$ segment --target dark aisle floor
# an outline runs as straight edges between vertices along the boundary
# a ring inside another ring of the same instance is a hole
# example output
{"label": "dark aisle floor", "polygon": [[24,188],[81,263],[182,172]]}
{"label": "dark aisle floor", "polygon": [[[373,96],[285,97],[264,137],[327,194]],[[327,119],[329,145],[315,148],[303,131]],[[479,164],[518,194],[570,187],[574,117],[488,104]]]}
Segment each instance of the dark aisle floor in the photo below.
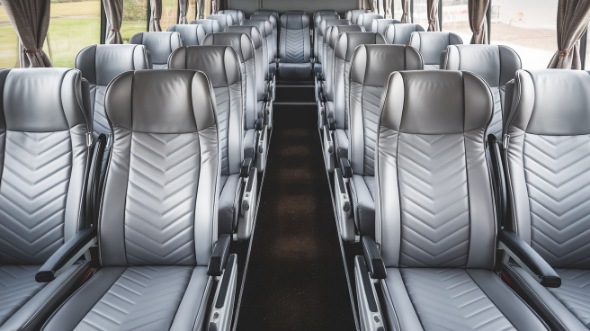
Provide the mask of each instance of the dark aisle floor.
{"label": "dark aisle floor", "polygon": [[261,195],[261,200],[237,327],[237,331],[264,330],[336,330],[340,331],[355,330],[351,307],[327,179],[325,174],[320,142],[316,125],[316,107],[308,105],[275,105],[275,123],[265,181]]}

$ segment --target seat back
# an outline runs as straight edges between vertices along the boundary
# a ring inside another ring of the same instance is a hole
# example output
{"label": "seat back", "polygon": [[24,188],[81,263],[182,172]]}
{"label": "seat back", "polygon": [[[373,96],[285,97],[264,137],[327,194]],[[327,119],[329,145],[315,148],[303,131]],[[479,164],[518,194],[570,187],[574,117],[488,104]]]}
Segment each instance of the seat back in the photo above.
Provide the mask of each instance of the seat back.
{"label": "seat back", "polygon": [[345,18],[350,21],[353,23],[351,24],[357,24],[357,20],[358,18],[361,14],[370,13],[370,11],[365,9],[354,9],[346,12]]}
{"label": "seat back", "polygon": [[206,35],[208,34],[221,32],[221,28],[219,22],[215,20],[205,19],[197,19],[199,20],[194,20],[190,23],[193,24],[199,24],[203,26]]}
{"label": "seat back", "polygon": [[278,58],[278,35],[279,21],[278,14],[274,15],[269,13],[260,13],[256,12],[252,15],[250,17],[251,20],[267,20],[272,24],[273,44],[272,51],[274,55],[273,59]]}
{"label": "seat back", "polygon": [[321,59],[323,50],[323,43],[324,33],[320,29],[322,21],[327,20],[339,19],[340,18],[339,14],[335,11],[331,10],[320,10],[315,12],[314,11],[313,22],[313,36],[314,58],[316,62],[321,63]]}
{"label": "seat back", "polygon": [[104,98],[107,85],[117,76],[125,71],[147,69],[150,67],[145,46],[141,45],[125,44],[127,45],[95,45],[89,46],[80,51],[76,57],[75,63],[75,67],[81,71],[83,77],[89,82],[90,92],[90,104],[93,121],[93,131],[95,139],[100,134],[110,135],[110,126],[107,120],[104,108]]}
{"label": "seat back", "polygon": [[372,22],[371,29],[367,31],[380,33],[385,36],[386,31],[389,25],[402,23],[398,20],[394,19],[374,19]]}
{"label": "seat back", "polygon": [[327,43],[329,36],[328,30],[331,26],[352,25],[350,21],[346,19],[327,19],[320,22],[320,26],[319,29],[318,34],[322,36],[321,40],[323,44],[319,46],[322,48],[321,54],[320,63],[322,63],[322,71],[324,71],[324,64],[327,64],[329,60],[328,60],[326,55],[327,47]]}
{"label": "seat back", "polygon": [[327,100],[334,101],[334,65],[335,61],[334,56],[334,48],[337,40],[341,33],[348,32],[364,32],[364,28],[358,25],[342,25],[340,26],[330,26],[327,30],[326,34],[325,61],[325,66],[323,67],[324,77],[324,94]]}
{"label": "seat back", "polygon": [[167,63],[169,55],[176,49],[182,46],[182,42],[180,34],[177,32],[139,32],[131,37],[128,44],[140,44],[145,46],[151,59],[151,62],[154,69],[163,69],[167,68]]}
{"label": "seat back", "polygon": [[358,46],[366,44],[386,44],[385,40],[381,34],[370,32],[343,32],[338,38],[334,47],[334,70],[333,74],[334,112],[335,128],[340,129],[348,129],[348,116],[346,111],[349,100],[349,81],[350,65],[354,51]]}
{"label": "seat back", "polygon": [[396,24],[388,25],[386,29],[384,34],[385,38],[389,44],[395,44],[408,45],[410,41],[410,38],[413,32],[423,32],[424,28],[420,24],[406,23],[398,23]]}
{"label": "seat back", "polygon": [[311,51],[310,32],[310,23],[308,15],[304,12],[294,11],[290,11],[281,15],[279,33],[280,33],[279,42],[279,58],[281,63],[306,63],[310,62]]}
{"label": "seat back", "polygon": [[320,26],[321,21],[329,18],[330,19],[339,19],[340,17],[337,11],[333,10],[318,10],[314,12],[313,17],[313,28],[314,30]]}
{"label": "seat back", "polygon": [[103,201],[99,215],[98,235],[101,265],[106,266],[149,265],[169,265],[206,266],[210,257],[213,244],[217,238],[217,202],[220,161],[218,141],[218,129],[212,88],[205,74],[189,70],[146,70],[125,73],[116,78],[107,89],[105,102],[106,112],[113,129],[113,145],[104,188]]}
{"label": "seat back", "polygon": [[214,20],[218,22],[219,23],[220,31],[223,31],[227,26],[231,26],[235,24],[231,15],[224,15],[218,14],[220,15],[210,15],[205,18],[207,19]]}
{"label": "seat back", "polygon": [[510,111],[505,119],[504,129],[507,136],[506,156],[513,229],[549,263],[555,268],[588,269],[590,260],[590,252],[587,248],[590,241],[590,224],[588,217],[590,210],[590,110],[590,75],[586,71],[546,70],[528,71],[518,70],[516,75]]}
{"label": "seat back", "polygon": [[440,67],[442,54],[449,45],[454,45],[463,44],[463,41],[459,35],[451,32],[413,32],[410,37],[409,45],[417,49],[421,54],[424,60],[425,68],[428,69],[437,69]]}
{"label": "seat back", "polygon": [[[257,28],[261,34],[264,40],[264,48],[266,49],[267,57],[266,57],[268,61],[266,67],[269,71],[271,63],[273,66],[276,61],[276,44],[273,38],[273,30],[271,22],[269,20],[257,19],[249,19],[241,21],[243,26],[249,26]],[[268,70],[267,72],[267,79],[268,77]]]}
{"label": "seat back", "polygon": [[263,15],[267,17],[270,16],[274,17],[274,18],[277,23],[280,19],[280,16],[278,12],[274,10],[264,9],[260,9],[254,12],[253,12],[252,16],[257,15]]}
{"label": "seat back", "polygon": [[232,26],[226,28],[226,32],[242,33],[249,36],[253,43],[255,54],[255,68],[256,90],[256,97],[259,102],[266,99],[268,71],[268,56],[264,41],[259,31],[256,27],[244,26]]}
{"label": "seat back", "polygon": [[92,117],[89,104],[88,85],[83,82],[81,73],[75,69],[37,68],[33,69],[0,69],[0,76],[0,154],[1,177],[0,182],[0,265],[38,265],[44,263],[62,244],[73,236],[84,225],[85,219],[83,201],[88,162],[88,148],[92,131]]}
{"label": "seat back", "polygon": [[367,32],[372,31],[372,29],[373,21],[377,19],[383,19],[383,16],[378,14],[370,13],[364,13],[359,15],[357,19],[356,24],[360,25],[364,27]]}
{"label": "seat back", "polygon": [[241,23],[245,18],[244,12],[241,10],[231,9],[227,9],[225,10],[220,10],[219,9],[218,14],[223,15],[228,15],[232,16],[233,24],[238,25],[242,24]]}
{"label": "seat back", "polygon": [[230,32],[224,32],[207,35],[203,45],[231,46],[235,51],[239,58],[242,78],[242,88],[244,99],[244,107],[245,115],[244,126],[247,130],[255,128],[256,121],[258,117],[257,106],[257,100],[255,52],[254,46],[250,37],[244,33]]}
{"label": "seat back", "polygon": [[207,34],[203,25],[199,24],[176,24],[168,27],[167,32],[179,32],[182,42],[184,46],[196,45],[200,45],[204,39],[205,35]]}
{"label": "seat back", "polygon": [[491,89],[494,100],[494,115],[486,133],[496,135],[500,142],[502,139],[502,127],[503,109],[505,97],[506,84],[513,79],[516,71],[522,67],[520,58],[514,50],[506,46],[500,45],[452,45],[447,47],[446,53],[442,68],[453,70],[464,70],[472,72],[478,75],[487,82]]}
{"label": "seat back", "polygon": [[485,129],[492,116],[493,106],[492,96],[485,82],[470,72],[446,71],[403,71],[393,73],[387,81],[377,139],[376,192],[376,241],[381,244],[382,256],[387,267],[477,268],[488,269],[493,268],[496,248],[497,222],[492,194],[492,187],[486,155]]}

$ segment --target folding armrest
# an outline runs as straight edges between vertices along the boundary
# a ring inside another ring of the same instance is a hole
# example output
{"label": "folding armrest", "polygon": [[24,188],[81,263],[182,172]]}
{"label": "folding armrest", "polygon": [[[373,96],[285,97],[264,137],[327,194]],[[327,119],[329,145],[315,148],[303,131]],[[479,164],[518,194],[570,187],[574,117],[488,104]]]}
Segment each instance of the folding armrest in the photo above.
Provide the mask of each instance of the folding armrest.
{"label": "folding armrest", "polygon": [[502,230],[498,233],[499,249],[504,251],[506,254],[538,280],[543,286],[556,288],[561,285],[561,280],[559,276],[556,272],[535,250],[516,234],[512,231]]}
{"label": "folding armrest", "polygon": [[330,131],[328,125],[326,124],[322,126],[323,135],[322,133],[323,142],[324,156],[325,164],[326,168],[330,173],[334,171],[334,165],[335,161],[334,156],[335,147],[332,135],[332,131]]}
{"label": "folding armrest", "polygon": [[252,166],[252,158],[246,158],[243,162],[240,174],[243,181],[243,191],[241,196],[240,211],[236,236],[238,240],[244,240],[250,238],[254,225],[257,199],[258,173],[257,168]]}
{"label": "folding armrest", "polygon": [[[100,134],[94,144],[92,158],[88,175],[88,183],[86,187],[86,217],[87,221],[92,223],[92,225],[97,224],[98,214],[98,210],[97,206],[101,192],[102,176],[106,169],[102,168],[107,165],[103,161],[105,152],[106,144],[107,143],[105,134]],[[90,227],[91,223],[86,225]]]}
{"label": "folding armrest", "polygon": [[369,276],[369,271],[365,259],[361,256],[356,256],[354,269],[355,271],[355,281],[358,304],[360,324],[361,324],[361,330],[381,331],[385,328],[377,294],[373,282],[374,282]]}
{"label": "folding armrest", "polygon": [[268,125],[262,123],[262,127],[258,131],[258,138],[256,148],[256,167],[260,173],[265,170],[266,162],[267,151],[268,141]]}
{"label": "folding armrest", "polygon": [[86,253],[91,246],[95,245],[97,241],[96,236],[96,227],[92,227],[80,231],[74,235],[71,239],[64,243],[40,268],[35,277],[36,282],[49,282],[55,279],[61,272],[74,264],[80,257]]}
{"label": "folding armrest", "polygon": [[[497,212],[503,223],[508,223],[509,220],[507,186],[502,158],[502,150],[499,142],[494,134],[488,134],[488,147],[491,161],[492,179],[495,197],[497,202]],[[505,226],[508,224],[503,224],[501,225]]]}
{"label": "folding armrest", "polygon": [[343,172],[341,168],[334,169],[335,198],[338,228],[342,240],[348,241],[352,241],[356,240],[355,233],[354,219],[352,211],[352,205],[350,199],[350,195],[348,187],[348,178],[343,177]]}
{"label": "folding armrest", "polygon": [[211,331],[224,330],[229,330],[233,313],[235,297],[237,286],[237,254],[229,254],[231,239],[230,235],[227,234],[220,236],[214,247],[208,267],[208,274],[212,277],[222,277],[217,283],[217,286],[209,315],[207,330]]}
{"label": "folding armrest", "polygon": [[385,265],[378,246],[373,238],[369,236],[363,236],[362,239],[363,252],[367,265],[369,273],[373,279],[385,279],[387,275]]}
{"label": "folding armrest", "polygon": [[229,256],[231,242],[231,238],[229,234],[222,234],[218,239],[214,246],[213,251],[210,258],[208,266],[208,275],[213,276],[220,276],[222,273],[226,262]]}

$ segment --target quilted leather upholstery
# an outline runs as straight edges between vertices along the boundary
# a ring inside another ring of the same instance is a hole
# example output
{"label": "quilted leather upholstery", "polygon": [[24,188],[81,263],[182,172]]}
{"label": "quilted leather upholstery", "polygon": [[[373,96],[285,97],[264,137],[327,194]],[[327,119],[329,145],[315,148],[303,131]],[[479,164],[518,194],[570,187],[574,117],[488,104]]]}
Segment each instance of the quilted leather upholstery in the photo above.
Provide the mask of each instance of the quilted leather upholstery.
{"label": "quilted leather upholstery", "polygon": [[441,61],[441,55],[448,45],[452,45],[463,44],[463,41],[459,35],[451,32],[413,32],[410,37],[409,45],[417,49],[421,54],[423,58],[425,66],[430,66],[430,68],[435,69],[439,68]]}
{"label": "quilted leather upholstery", "polygon": [[414,32],[420,32],[425,30],[420,24],[406,23],[399,23],[387,26],[384,35],[385,38],[389,44],[395,44],[408,45],[410,41],[411,34]]}
{"label": "quilted leather upholstery", "polygon": [[232,16],[233,24],[238,25],[240,25],[243,20],[244,20],[245,16],[243,11],[241,10],[231,9],[228,9],[224,10],[220,10],[219,9],[218,14],[224,15],[228,15]]}
{"label": "quilted leather upholstery", "polygon": [[379,19],[383,19],[383,16],[378,14],[370,13],[363,13],[365,14],[360,14],[357,19],[356,24],[357,24],[364,27],[366,31],[372,31],[373,22],[374,20]]}
{"label": "quilted leather upholstery", "polygon": [[205,37],[206,33],[204,26],[201,24],[176,24],[168,27],[167,32],[179,32],[183,45],[187,46],[194,45],[201,45]]}
{"label": "quilted leather upholstery", "polygon": [[205,34],[217,33],[222,31],[219,22],[215,20],[207,19],[197,19],[199,20],[194,20],[190,23],[193,24],[198,24],[202,25],[205,31]]}
{"label": "quilted leather upholstery", "polygon": [[224,30],[227,26],[231,26],[235,24],[239,24],[236,22],[234,22],[232,15],[227,15],[220,14],[216,15],[210,15],[206,17],[206,19],[213,20],[217,21],[219,23],[220,31],[224,31]]}
{"label": "quilted leather upholstery", "polygon": [[310,23],[308,15],[303,12],[287,12],[281,15],[280,21],[279,56],[281,63],[306,63],[310,61],[311,52],[310,31]]}
{"label": "quilted leather upholstery", "polygon": [[176,49],[182,46],[182,42],[180,34],[177,32],[141,32],[132,36],[129,41],[130,44],[140,44],[145,46],[150,55],[153,68],[156,69],[166,69],[169,55]]}

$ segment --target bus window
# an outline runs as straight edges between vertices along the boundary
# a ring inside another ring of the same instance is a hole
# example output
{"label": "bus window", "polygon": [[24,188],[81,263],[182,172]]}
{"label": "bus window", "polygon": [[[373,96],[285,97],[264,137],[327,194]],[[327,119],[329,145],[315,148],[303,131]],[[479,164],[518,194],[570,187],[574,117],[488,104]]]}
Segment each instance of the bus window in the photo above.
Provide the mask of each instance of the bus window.
{"label": "bus window", "polygon": [[472,36],[472,32],[470,28],[468,14],[468,0],[442,0],[442,30],[456,33],[462,38],[464,43],[469,43]]}
{"label": "bus window", "polygon": [[162,14],[160,24],[162,31],[166,31],[166,30],[170,25],[177,24],[178,4],[178,0],[162,0]]}
{"label": "bus window", "polygon": [[121,29],[121,33],[123,38],[124,43],[128,43],[130,37],[137,33],[146,31],[147,27],[147,23],[149,20],[147,9],[148,9],[148,5],[147,0],[124,0],[123,20]]}
{"label": "bus window", "polygon": [[5,12],[1,3],[0,4],[0,68],[11,68],[18,67],[18,57],[19,41],[18,37],[9,20]]}

